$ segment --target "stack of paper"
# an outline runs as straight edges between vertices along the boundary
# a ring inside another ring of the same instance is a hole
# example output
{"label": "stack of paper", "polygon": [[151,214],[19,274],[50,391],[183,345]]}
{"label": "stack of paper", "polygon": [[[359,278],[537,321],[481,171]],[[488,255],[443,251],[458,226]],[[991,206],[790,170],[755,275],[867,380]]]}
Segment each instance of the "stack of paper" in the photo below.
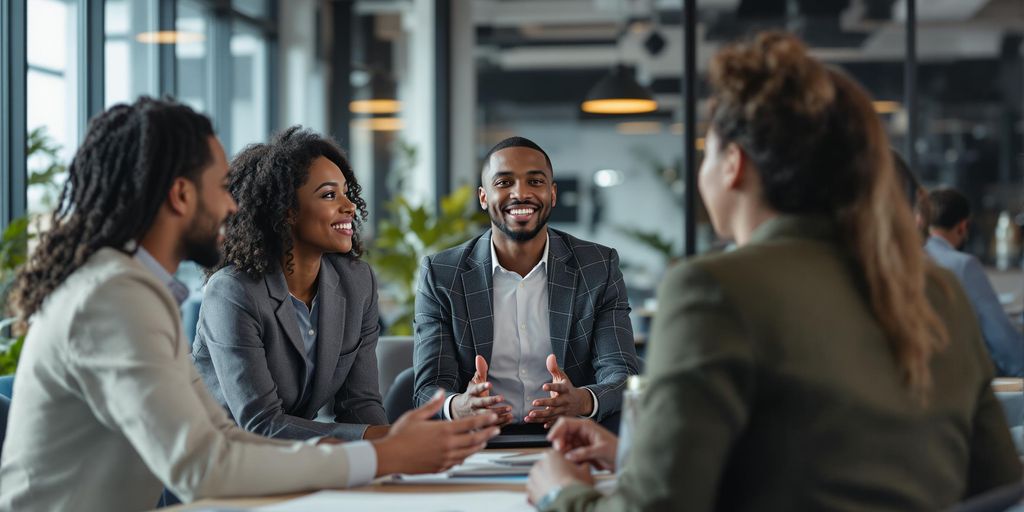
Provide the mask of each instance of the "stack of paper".
{"label": "stack of paper", "polygon": [[510,454],[506,452],[479,452],[469,457],[461,464],[441,473],[420,475],[394,475],[383,482],[388,483],[423,484],[454,484],[463,483],[467,484],[500,483],[525,484],[531,465],[505,463],[503,460],[519,454]]}

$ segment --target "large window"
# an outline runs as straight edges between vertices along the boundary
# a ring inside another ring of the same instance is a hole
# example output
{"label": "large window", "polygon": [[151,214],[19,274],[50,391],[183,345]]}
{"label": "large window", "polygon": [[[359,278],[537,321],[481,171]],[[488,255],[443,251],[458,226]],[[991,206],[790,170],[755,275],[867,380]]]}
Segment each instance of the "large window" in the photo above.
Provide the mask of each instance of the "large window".
{"label": "large window", "polygon": [[52,209],[55,199],[55,190],[65,178],[62,168],[70,159],[78,142],[82,127],[80,123],[78,85],[83,78],[83,70],[79,69],[78,37],[78,2],[71,0],[29,0],[27,4],[27,92],[26,111],[29,136],[27,208],[29,213],[42,213]]}
{"label": "large window", "polygon": [[266,140],[269,130],[269,96],[267,75],[269,71],[267,43],[262,34],[255,28],[244,22],[237,21],[232,24],[232,32],[230,44],[232,80],[230,141],[226,141],[229,153],[236,153],[249,144]]}
{"label": "large window", "polygon": [[105,8],[104,101],[106,107],[123,102],[130,102],[142,95],[159,96],[159,45],[157,6],[156,0],[106,0]]}
{"label": "large window", "polygon": [[[89,116],[118,102],[131,102],[141,95],[172,95],[212,117],[230,155],[252,142],[265,140],[271,129],[273,99],[270,93],[273,77],[270,56],[276,33],[269,2],[262,0],[236,1],[227,9],[222,2],[211,0],[104,0],[101,5],[83,0],[25,0],[26,45],[16,51],[24,51],[26,90],[23,100],[27,117],[23,128],[28,135],[26,171],[28,214],[50,212],[66,176],[65,169],[79,143]],[[99,93],[95,103],[89,104],[88,99],[94,90]],[[13,118],[4,120],[4,126],[14,128]],[[90,48],[99,48],[100,56],[89,55]]]}
{"label": "large window", "polygon": [[177,0],[176,39],[175,49],[177,94],[180,100],[211,116],[229,157],[233,155],[249,144],[266,140],[271,130],[271,112],[274,102],[269,92],[271,81],[270,49],[273,33],[269,28],[268,3],[261,0],[237,1],[232,4],[238,11],[225,11],[204,0]]}
{"label": "large window", "polygon": [[177,0],[177,10],[175,47],[176,69],[176,95],[179,100],[202,112],[213,114],[212,108],[214,101],[211,75],[213,70],[212,55],[212,14],[204,3],[197,0]]}
{"label": "large window", "polygon": [[[26,208],[4,204],[4,219],[26,213],[32,215],[31,231],[46,231],[47,213],[53,209],[67,175],[66,169],[85,131],[88,118],[115,103],[133,101],[141,95],[159,96],[171,95],[210,116],[230,157],[248,143],[266,140],[273,126],[273,83],[277,79],[272,58],[277,35],[274,4],[266,0],[17,0],[26,9],[12,8],[5,2],[2,8],[0,35],[6,37],[22,18],[27,36],[24,46],[14,39],[2,41],[4,77],[25,76],[27,91],[3,100],[13,105],[25,105],[25,121],[21,121],[15,108],[0,108],[4,157],[20,154],[6,149],[24,142],[8,134],[15,130],[27,134],[25,165],[4,165],[0,170],[4,194],[14,198],[23,189],[27,195]],[[182,276],[198,286],[202,279],[197,269],[183,265]],[[2,91],[21,91],[8,82]],[[24,177],[13,177],[11,171],[23,173]],[[8,59],[8,52],[20,59]]]}

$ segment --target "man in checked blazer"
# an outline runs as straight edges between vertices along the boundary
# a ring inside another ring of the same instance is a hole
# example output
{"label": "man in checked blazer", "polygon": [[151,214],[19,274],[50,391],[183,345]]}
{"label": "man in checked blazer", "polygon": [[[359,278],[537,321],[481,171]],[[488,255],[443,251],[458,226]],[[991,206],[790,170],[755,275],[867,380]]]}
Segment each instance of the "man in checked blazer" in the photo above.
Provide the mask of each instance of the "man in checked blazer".
{"label": "man in checked blazer", "polygon": [[469,242],[423,259],[417,290],[414,326],[415,403],[425,403],[439,387],[449,393],[441,416],[456,419],[491,410],[497,412],[500,424],[519,422],[549,425],[561,415],[591,417],[616,429],[625,379],[639,372],[625,287],[615,250],[546,227],[557,193],[550,159],[538,145],[523,137],[511,137],[495,145],[484,159],[479,192],[480,206],[491,216],[492,228]]}

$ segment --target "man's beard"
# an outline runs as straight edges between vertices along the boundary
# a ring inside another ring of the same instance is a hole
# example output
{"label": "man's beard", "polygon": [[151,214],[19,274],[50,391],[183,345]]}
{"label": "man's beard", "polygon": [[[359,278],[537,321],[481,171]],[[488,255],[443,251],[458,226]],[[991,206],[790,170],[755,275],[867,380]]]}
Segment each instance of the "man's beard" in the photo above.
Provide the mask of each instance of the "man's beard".
{"label": "man's beard", "polygon": [[203,267],[212,267],[220,263],[221,255],[218,239],[221,224],[210,216],[204,206],[200,204],[196,218],[193,222],[183,240],[183,253],[184,259],[193,261]]}
{"label": "man's beard", "polygon": [[[545,216],[539,219],[537,226],[533,230],[527,231],[514,231],[505,223],[502,217],[496,218],[492,215],[491,219],[494,226],[495,226],[510,239],[516,242],[524,242],[529,241],[536,237],[546,226],[550,217],[550,209],[548,209]],[[538,214],[540,213],[540,209],[538,209]]]}

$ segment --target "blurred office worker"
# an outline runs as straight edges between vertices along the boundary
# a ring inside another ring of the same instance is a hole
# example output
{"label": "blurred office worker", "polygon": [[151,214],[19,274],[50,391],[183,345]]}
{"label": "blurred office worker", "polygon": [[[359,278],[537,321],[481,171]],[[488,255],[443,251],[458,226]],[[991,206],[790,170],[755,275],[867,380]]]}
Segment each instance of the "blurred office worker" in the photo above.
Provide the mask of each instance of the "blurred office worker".
{"label": "blurred office worker", "polygon": [[712,59],[709,75],[712,95],[706,154],[699,175],[700,191],[717,233],[738,243],[736,251],[697,258],[672,269],[661,285],[639,422],[615,491],[606,497],[593,489],[585,461],[614,468],[616,439],[589,421],[562,419],[550,435],[567,458],[553,451],[532,469],[529,496],[544,511],[721,510],[941,510],[975,494],[1021,479],[1021,470],[1002,410],[991,389],[992,369],[968,299],[952,275],[927,260],[894,168],[885,132],[867,94],[846,75],[813,59],[799,40],[786,33],[762,33],[752,40],[727,46]]}
{"label": "blurred office worker", "polygon": [[560,416],[583,416],[616,424],[626,378],[639,372],[625,286],[616,250],[547,227],[547,223],[558,196],[550,158],[536,143],[521,137],[511,137],[496,144],[484,158],[478,204],[489,214],[492,228],[468,242],[424,259],[421,266],[415,309],[414,334],[415,396],[417,403],[425,403],[439,387],[456,394],[450,394],[443,413],[446,418],[460,418],[490,410],[498,411],[503,423],[518,422],[548,425]]}
{"label": "blurred office worker", "polygon": [[[368,214],[359,185],[345,155],[332,140],[294,126],[274,136],[269,143],[248,145],[231,163],[229,188],[240,209],[227,221],[223,262],[205,287],[192,357],[211,394],[228,409],[230,416],[244,429],[273,438],[302,439],[327,435],[349,440],[370,439],[385,435],[387,419],[380,398],[375,349],[379,332],[376,279],[368,264],[360,259],[363,249],[357,230]],[[325,405],[329,422],[313,421]]]}
{"label": "blurred office worker", "polygon": [[208,119],[185,106],[171,102],[143,98],[130,105],[119,104],[94,118],[68,170],[69,175],[50,228],[18,277],[13,298],[21,319],[30,325],[19,365],[0,468],[0,511],[44,510],[133,511],[153,508],[164,486],[186,501],[202,497],[270,494],[365,484],[375,476],[392,472],[432,472],[456,463],[481,447],[498,429],[476,430],[497,418],[482,416],[449,426],[429,419],[442,405],[442,396],[401,418],[383,439],[345,444],[287,442],[265,438],[239,429],[210,395],[192,364],[180,319],[181,285],[171,277],[183,259],[208,266],[218,263],[222,224],[237,208],[228,190],[228,163]]}
{"label": "blurred office worker", "polygon": [[960,251],[968,236],[971,211],[969,200],[956,190],[946,188],[929,192],[929,201],[931,208],[929,222],[929,236],[925,247],[927,252],[936,263],[955,274],[963,287],[979,321],[983,338],[987,346],[998,375],[1018,377],[1024,377],[1024,338],[1005,312],[979,260],[973,255]]}

